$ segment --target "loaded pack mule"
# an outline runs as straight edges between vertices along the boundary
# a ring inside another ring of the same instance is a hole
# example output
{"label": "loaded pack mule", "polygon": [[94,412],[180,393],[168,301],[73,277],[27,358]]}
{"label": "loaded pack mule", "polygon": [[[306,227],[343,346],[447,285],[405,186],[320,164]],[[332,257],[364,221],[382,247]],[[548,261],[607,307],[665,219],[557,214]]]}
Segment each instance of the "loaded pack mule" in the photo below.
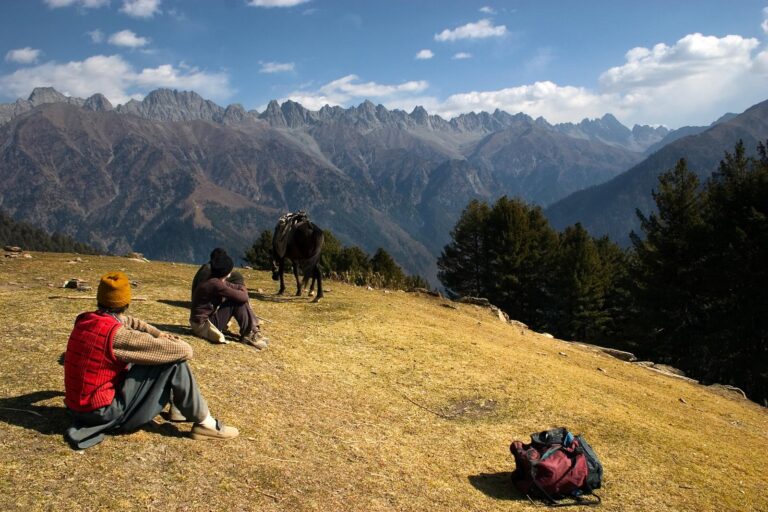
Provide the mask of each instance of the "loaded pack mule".
{"label": "loaded pack mule", "polygon": [[[319,264],[324,239],[323,230],[310,221],[304,212],[283,215],[276,226],[273,238],[273,268],[272,279],[280,282],[278,295],[282,295],[285,291],[284,275],[285,259],[291,260],[297,287],[296,296],[301,296],[303,290],[311,276],[312,284],[309,293],[317,282],[317,293],[313,302],[317,302],[323,297],[322,280]],[[301,265],[303,280],[299,281],[298,270]]]}

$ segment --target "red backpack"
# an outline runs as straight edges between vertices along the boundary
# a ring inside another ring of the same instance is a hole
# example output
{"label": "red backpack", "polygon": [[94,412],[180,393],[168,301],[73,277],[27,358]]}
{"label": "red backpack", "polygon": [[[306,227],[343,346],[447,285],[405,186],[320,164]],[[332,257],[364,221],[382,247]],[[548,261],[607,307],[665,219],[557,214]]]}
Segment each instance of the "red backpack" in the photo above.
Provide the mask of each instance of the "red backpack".
{"label": "red backpack", "polygon": [[[515,441],[510,445],[510,450],[515,460],[516,468],[512,475],[512,481],[520,491],[529,496],[535,496],[544,500],[552,506],[583,505],[599,505],[600,497],[592,493],[595,489],[600,488],[603,470],[602,465],[591,447],[582,436],[574,436],[565,428],[557,428],[531,435],[531,444],[525,444],[520,441]],[[555,500],[568,497],[575,499],[575,502],[559,503]],[[581,496],[591,493],[597,500],[586,500]]]}

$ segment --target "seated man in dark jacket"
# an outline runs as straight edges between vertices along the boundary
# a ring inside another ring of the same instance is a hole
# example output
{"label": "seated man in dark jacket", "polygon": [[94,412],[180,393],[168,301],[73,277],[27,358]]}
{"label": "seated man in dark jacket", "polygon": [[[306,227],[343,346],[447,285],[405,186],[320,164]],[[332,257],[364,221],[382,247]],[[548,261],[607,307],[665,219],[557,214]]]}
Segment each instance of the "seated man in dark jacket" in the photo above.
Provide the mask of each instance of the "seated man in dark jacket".
{"label": "seated man in dark jacket", "polygon": [[193,278],[191,292],[194,296],[194,292],[201,283],[206,281],[210,278],[211,262],[217,258],[221,255],[226,253],[225,249],[220,248],[216,248],[211,252],[209,261],[201,266],[198,270]]}
{"label": "seated man in dark jacket", "polygon": [[236,319],[240,329],[240,341],[260,350],[267,348],[267,339],[261,335],[258,319],[250,307],[248,291],[243,282],[231,282],[231,276],[234,265],[232,259],[223,251],[212,255],[209,278],[197,284],[193,291],[190,324],[195,335],[216,343],[228,343],[223,333],[231,317]]}
{"label": "seated man in dark jacket", "polygon": [[66,431],[65,437],[74,448],[85,449],[102,441],[106,432],[120,432],[131,431],[149,422],[170,402],[172,421],[194,421],[191,434],[194,439],[228,439],[238,436],[238,429],[224,426],[212,417],[187,363],[192,357],[192,347],[177,336],[163,332],[139,319],[125,315],[131,299],[131,284],[123,272],[112,272],[101,277],[97,293],[98,311],[79,314],[68,342],[65,357],[65,404],[73,419],[73,426]]}

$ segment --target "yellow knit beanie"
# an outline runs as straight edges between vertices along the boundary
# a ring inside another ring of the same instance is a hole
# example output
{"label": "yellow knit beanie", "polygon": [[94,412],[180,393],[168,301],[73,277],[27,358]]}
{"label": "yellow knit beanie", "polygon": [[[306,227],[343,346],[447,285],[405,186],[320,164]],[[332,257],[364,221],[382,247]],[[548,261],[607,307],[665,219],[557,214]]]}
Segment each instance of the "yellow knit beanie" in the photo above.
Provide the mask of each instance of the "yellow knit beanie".
{"label": "yellow knit beanie", "polygon": [[97,301],[100,306],[111,308],[121,308],[129,305],[131,298],[131,286],[127,276],[125,273],[118,271],[116,272],[109,272],[101,277],[97,293]]}

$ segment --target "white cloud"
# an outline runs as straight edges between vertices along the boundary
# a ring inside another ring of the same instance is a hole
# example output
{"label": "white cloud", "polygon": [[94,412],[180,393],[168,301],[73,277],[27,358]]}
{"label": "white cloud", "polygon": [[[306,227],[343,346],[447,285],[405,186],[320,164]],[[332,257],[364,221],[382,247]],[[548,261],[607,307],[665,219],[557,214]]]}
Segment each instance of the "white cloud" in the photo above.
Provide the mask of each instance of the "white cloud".
{"label": "white cloud", "polygon": [[290,72],[294,70],[295,66],[293,62],[288,63],[270,62],[260,62],[261,66],[259,72],[269,74],[285,72]]}
{"label": "white cloud", "polygon": [[537,49],[531,57],[527,59],[523,67],[524,72],[528,75],[542,73],[546,70],[553,59],[553,51],[549,48],[546,47]]}
{"label": "white cloud", "polygon": [[290,99],[300,103],[307,108],[316,110],[327,104],[332,106],[337,105],[347,106],[352,103],[366,99],[371,99],[395,101],[399,98],[408,98],[427,89],[430,85],[425,81],[409,81],[394,85],[379,84],[374,82],[359,83],[357,75],[351,74],[325,84],[317,91],[296,91],[283,98],[280,102]]}
{"label": "white cloud", "polygon": [[468,24],[452,29],[446,29],[433,37],[437,41],[454,41],[464,39],[476,39],[492,37],[499,37],[503,36],[507,33],[506,26],[502,25],[494,26],[490,19],[482,19],[477,22]]}
{"label": "white cloud", "polygon": [[472,54],[467,52],[459,52],[455,54],[452,57],[453,60],[463,60],[472,58]]}
{"label": "white cloud", "polygon": [[560,86],[548,81],[491,91],[475,91],[452,95],[439,105],[439,113],[449,118],[470,111],[486,111],[491,112],[497,108],[512,113],[523,112],[534,117],[542,116],[552,122],[572,121],[587,117],[598,117],[604,114],[604,99],[584,88],[568,86]]}
{"label": "white cloud", "polygon": [[136,98],[155,88],[162,87],[193,90],[205,97],[217,100],[227,100],[233,93],[226,73],[207,73],[196,68],[166,64],[153,68],[146,68],[138,71],[119,55],[95,55],[84,60],[65,63],[48,62],[32,67],[23,68],[13,73],[0,76],[0,95],[15,97],[26,97],[33,88],[41,86],[52,86],[64,94],[84,98],[98,92],[103,94],[114,104],[123,103],[132,98]]}
{"label": "white cloud", "polygon": [[105,34],[100,30],[98,29],[94,29],[96,30],[86,32],[86,33],[90,38],[93,43],[102,43],[105,39]]}
{"label": "white cloud", "polygon": [[475,91],[455,94],[436,104],[436,112],[446,117],[452,117],[463,112],[500,109],[513,113],[522,111],[534,117],[542,116],[551,122],[577,121],[585,117],[598,117],[609,111],[626,123],[664,124],[670,126],[689,124],[708,124],[727,111],[742,110],[766,98],[766,85],[768,81],[768,50],[754,55],[759,44],[757,40],[733,35],[718,37],[689,34],[672,45],[658,44],[651,48],[635,48],[627,51],[624,64],[609,69],[600,75],[598,89],[561,85],[547,81],[490,91]]}
{"label": "white cloud", "polygon": [[122,30],[111,35],[107,41],[111,44],[117,46],[129,48],[140,48],[145,46],[150,43],[148,38],[138,36],[133,32],[129,30]]}
{"label": "white cloud", "polygon": [[484,6],[480,8],[479,11],[485,14],[495,14],[496,11],[492,8],[488,6]]}
{"label": "white cloud", "polygon": [[160,13],[160,5],[162,0],[123,0],[123,5],[120,9],[120,11],[129,16],[139,18],[151,18],[156,14]]}
{"label": "white cloud", "polygon": [[740,36],[730,35],[720,38],[696,33],[685,36],[672,46],[660,43],[651,49],[640,47],[632,49],[625,54],[626,61],[623,65],[611,68],[600,76],[601,85],[608,90],[625,90],[629,88],[655,87],[673,81],[710,74],[717,70],[724,72],[730,68],[741,68],[751,60],[750,52],[760,44],[753,38],[745,39]]}
{"label": "white cloud", "polygon": [[[409,111],[416,105],[422,105],[431,113],[438,114],[447,119],[471,111],[493,111],[497,108],[512,113],[523,112],[534,117],[542,116],[551,122],[579,121],[584,118],[594,118],[610,112],[627,124],[662,124],[674,127],[690,124],[707,125],[727,111],[741,111],[758,102],[765,100],[768,81],[768,50],[760,48],[757,40],[734,35],[719,37],[690,34],[670,45],[658,44],[650,48],[635,48],[627,51],[624,64],[610,68],[601,74],[596,88],[580,87],[545,81],[493,90],[460,92],[441,100],[426,93],[429,85],[426,81],[405,82],[398,85],[384,85],[372,82],[360,83],[357,76],[349,75],[329,83],[314,91],[297,91],[288,96],[309,108],[318,109],[325,104],[347,106],[367,98],[375,98],[389,108],[398,108]],[[551,53],[545,48],[532,65],[551,59]]]}
{"label": "white cloud", "polygon": [[766,35],[768,35],[768,7],[767,7],[763,9],[763,23],[762,21],[761,27]]}
{"label": "white cloud", "polygon": [[760,45],[756,39],[730,35],[719,38],[696,33],[685,36],[671,46],[661,43],[651,48],[634,48],[627,52],[624,64],[609,69],[599,77],[603,91],[621,95],[619,107],[633,117],[643,116],[657,122],[673,125],[696,123],[706,124],[739,104],[742,109],[765,99],[765,87],[768,82],[767,69],[761,65],[764,52],[753,57],[753,53]]}
{"label": "white cloud", "polygon": [[248,0],[247,5],[257,7],[275,8],[286,7],[291,7],[303,4],[308,2],[310,0]]}
{"label": "white cloud", "polygon": [[97,8],[105,6],[109,4],[110,0],[44,0],[45,4],[52,8],[56,8],[72,6],[76,6],[84,8]]}
{"label": "white cloud", "polygon": [[36,62],[41,53],[41,50],[28,47],[23,47],[25,48],[14,49],[7,52],[4,59],[8,62],[12,62],[22,64],[30,64]]}
{"label": "white cloud", "polygon": [[431,59],[434,57],[434,53],[429,49],[422,49],[415,55],[415,59],[420,60],[426,60]]}

